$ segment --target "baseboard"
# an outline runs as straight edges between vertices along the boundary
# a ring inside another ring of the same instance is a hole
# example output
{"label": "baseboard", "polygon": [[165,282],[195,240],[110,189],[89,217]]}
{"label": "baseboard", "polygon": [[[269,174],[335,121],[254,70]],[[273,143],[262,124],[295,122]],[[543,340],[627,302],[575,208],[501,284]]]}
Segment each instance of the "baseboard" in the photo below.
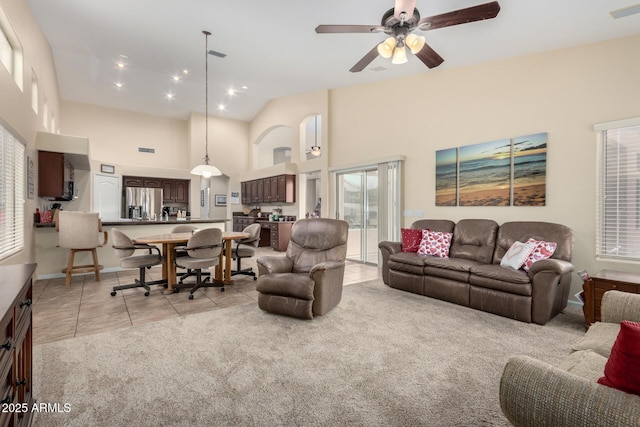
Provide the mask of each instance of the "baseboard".
{"label": "baseboard", "polygon": [[[53,273],[51,274],[45,274],[37,276],[37,280],[43,280],[60,278],[64,278],[67,276],[62,273]],[[99,272],[104,273],[124,271],[124,269],[120,267],[113,267],[109,268],[104,268]],[[94,275],[94,272],[88,272],[86,273],[81,273],[73,274],[73,276],[86,275]]]}

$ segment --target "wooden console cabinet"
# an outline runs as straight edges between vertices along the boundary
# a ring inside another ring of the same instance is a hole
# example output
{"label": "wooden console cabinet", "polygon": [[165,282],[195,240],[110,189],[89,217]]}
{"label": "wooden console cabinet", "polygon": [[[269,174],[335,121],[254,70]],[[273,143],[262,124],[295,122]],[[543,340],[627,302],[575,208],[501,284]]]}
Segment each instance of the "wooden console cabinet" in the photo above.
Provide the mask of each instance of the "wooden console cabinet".
{"label": "wooden console cabinet", "polygon": [[32,394],[32,278],[37,264],[21,264],[0,266],[0,313],[1,317],[0,326],[0,399],[3,409],[8,408],[0,413],[0,427],[30,426],[32,414],[31,409],[35,401]]}
{"label": "wooden console cabinet", "polygon": [[585,281],[583,285],[584,297],[584,304],[583,308],[585,319],[585,323],[587,328],[593,323],[601,320],[601,312],[600,308],[603,294],[609,290],[615,290],[632,293],[640,293],[640,274],[628,273],[612,270],[602,270],[589,279]]}

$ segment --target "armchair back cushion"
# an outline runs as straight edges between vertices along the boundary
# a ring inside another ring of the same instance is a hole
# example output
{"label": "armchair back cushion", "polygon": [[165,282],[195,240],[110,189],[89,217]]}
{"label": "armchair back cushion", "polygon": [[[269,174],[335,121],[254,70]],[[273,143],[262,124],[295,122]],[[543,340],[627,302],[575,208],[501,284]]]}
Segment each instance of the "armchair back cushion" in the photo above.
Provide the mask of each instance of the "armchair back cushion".
{"label": "armchair back cushion", "polygon": [[346,258],[348,230],[348,223],[344,221],[339,221],[332,219],[319,218],[315,219],[301,219],[294,223],[291,232],[291,239],[287,248],[286,256],[293,262],[292,273],[308,273],[315,264],[328,261],[342,261]]}

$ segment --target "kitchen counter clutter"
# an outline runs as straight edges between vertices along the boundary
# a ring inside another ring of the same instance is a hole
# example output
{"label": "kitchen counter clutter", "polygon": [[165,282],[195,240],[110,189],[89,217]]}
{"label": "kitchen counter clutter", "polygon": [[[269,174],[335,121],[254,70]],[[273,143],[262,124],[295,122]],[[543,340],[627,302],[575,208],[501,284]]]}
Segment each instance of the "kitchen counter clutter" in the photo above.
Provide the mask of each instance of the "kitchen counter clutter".
{"label": "kitchen counter clutter", "polygon": [[[102,222],[103,226],[107,227],[112,226],[139,226],[158,225],[169,224],[173,225],[189,223],[190,224],[198,224],[223,223],[231,220],[222,218],[220,219],[203,219],[193,218],[181,219],[171,218],[164,221],[160,220],[144,220],[122,219]],[[37,223],[33,225],[37,228],[55,228],[55,223]]]}
{"label": "kitchen counter clutter", "polygon": [[[58,247],[58,235],[53,224],[36,224],[35,231],[36,256],[37,266],[36,275],[38,279],[45,279],[63,277],[61,271],[67,264],[68,250]],[[228,219],[221,218],[219,219],[201,219],[158,221],[141,221],[128,219],[103,222],[103,229],[110,234],[112,228],[120,229],[133,239],[146,236],[169,233],[177,224],[188,224],[196,226],[198,229],[217,228],[223,231],[231,230],[227,223]],[[120,271],[120,261],[110,243],[105,246],[97,248],[99,263],[104,266],[103,273],[114,271]],[[77,264],[90,263],[90,255],[86,253],[79,253],[76,258]],[[82,276],[73,276],[71,286],[78,280],[82,280]],[[109,242],[113,241],[109,236]]]}

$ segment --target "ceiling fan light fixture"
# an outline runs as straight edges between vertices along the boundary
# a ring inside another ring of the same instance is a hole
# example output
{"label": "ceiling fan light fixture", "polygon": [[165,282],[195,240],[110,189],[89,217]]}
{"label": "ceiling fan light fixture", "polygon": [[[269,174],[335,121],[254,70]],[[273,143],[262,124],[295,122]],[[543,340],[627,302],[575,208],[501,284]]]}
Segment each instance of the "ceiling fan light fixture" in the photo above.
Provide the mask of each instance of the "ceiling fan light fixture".
{"label": "ceiling fan light fixture", "polygon": [[407,63],[406,62],[408,61],[406,53],[406,49],[404,45],[400,45],[395,48],[393,55],[392,64],[397,64],[395,65]]}
{"label": "ceiling fan light fixture", "polygon": [[379,55],[386,59],[391,58],[393,52],[396,45],[396,41],[395,37],[388,37],[385,41],[379,44],[377,48]]}
{"label": "ceiling fan light fixture", "polygon": [[413,54],[417,54],[424,47],[425,43],[425,36],[419,36],[414,34],[407,35],[405,40],[406,44],[409,48]]}

